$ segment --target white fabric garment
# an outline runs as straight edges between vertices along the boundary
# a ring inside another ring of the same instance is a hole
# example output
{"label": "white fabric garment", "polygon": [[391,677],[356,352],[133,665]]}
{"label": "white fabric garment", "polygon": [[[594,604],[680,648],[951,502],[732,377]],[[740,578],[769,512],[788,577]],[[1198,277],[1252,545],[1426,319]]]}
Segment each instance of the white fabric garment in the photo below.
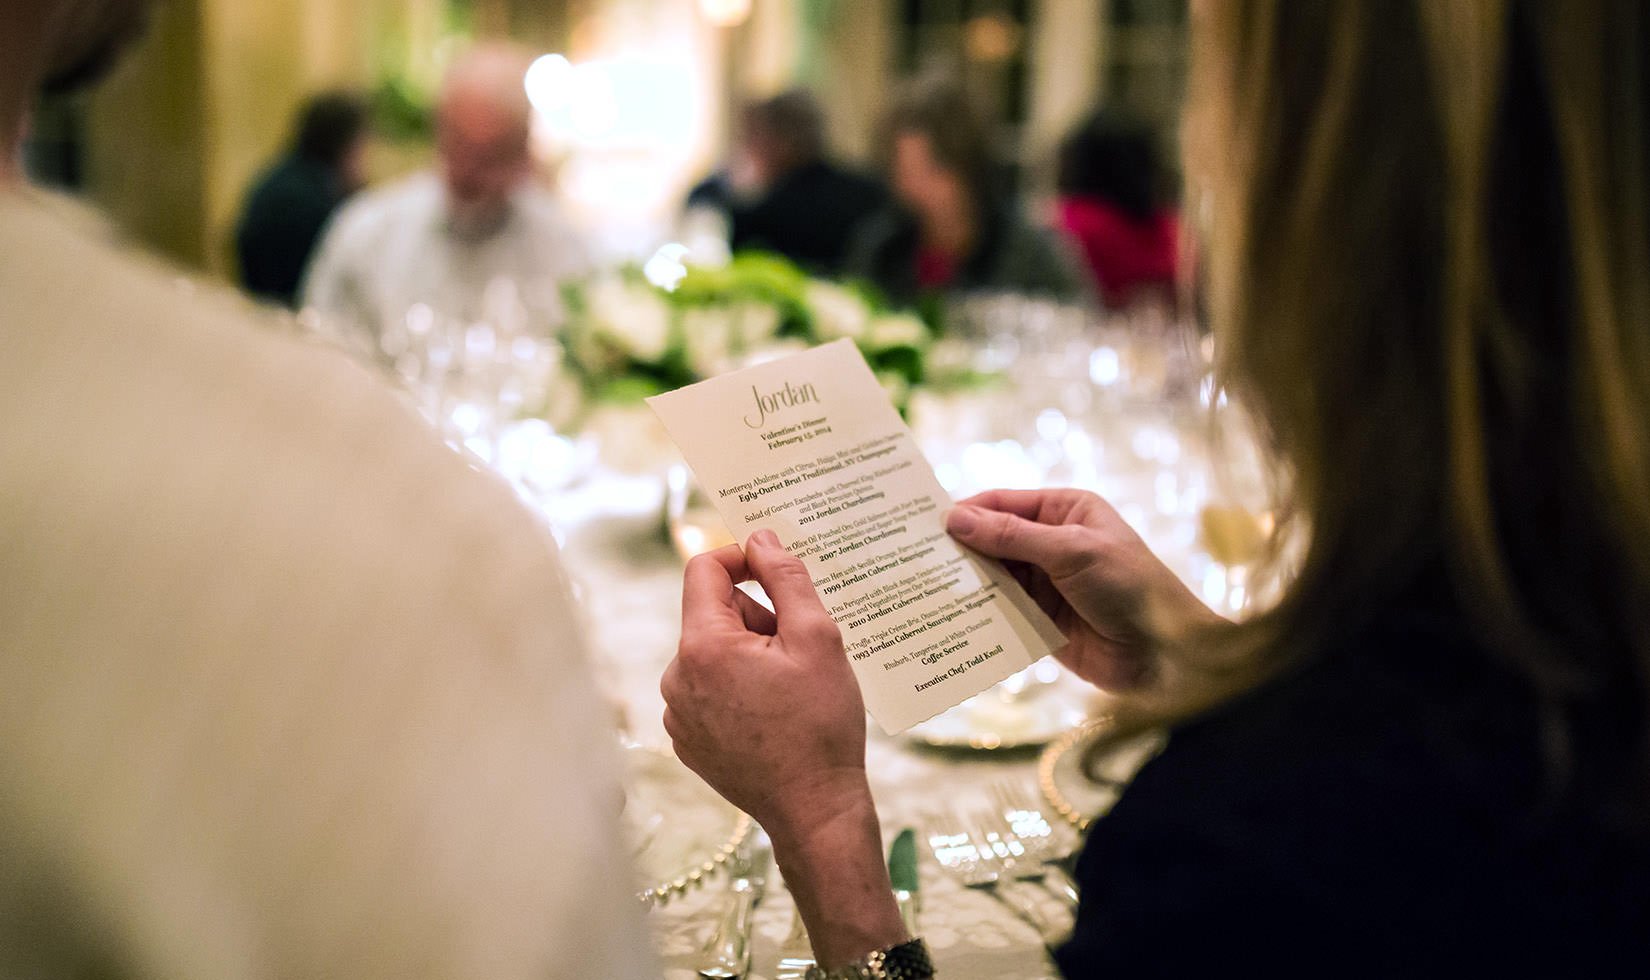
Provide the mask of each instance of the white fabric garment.
{"label": "white fabric garment", "polygon": [[0,194],[0,618],[0,976],[135,976],[201,980],[290,977],[527,979],[655,976],[617,829],[621,800],[610,719],[592,685],[570,594],[552,539],[501,483],[469,467],[364,370],[333,351],[255,326],[243,306],[90,239],[13,191]]}
{"label": "white fabric garment", "polygon": [[507,218],[494,234],[471,242],[449,231],[445,189],[437,175],[426,173],[362,195],[343,208],[329,227],[306,278],[303,305],[341,323],[342,329],[375,345],[387,333],[393,334],[414,306],[427,306],[439,317],[463,323],[526,315],[524,329],[543,337],[555,332],[565,318],[559,287],[564,281],[587,274],[591,264],[586,246],[551,195],[534,184],[524,185],[513,197]]}

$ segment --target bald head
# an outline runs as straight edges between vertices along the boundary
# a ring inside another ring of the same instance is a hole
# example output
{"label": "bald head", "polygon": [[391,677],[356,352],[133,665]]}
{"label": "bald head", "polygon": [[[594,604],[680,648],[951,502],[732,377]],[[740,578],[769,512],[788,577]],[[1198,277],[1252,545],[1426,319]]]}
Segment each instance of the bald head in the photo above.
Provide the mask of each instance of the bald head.
{"label": "bald head", "polygon": [[525,78],[533,59],[525,50],[507,43],[489,42],[470,49],[451,66],[442,84],[441,107],[443,112],[453,111],[489,115],[501,125],[511,125],[524,134],[530,125],[532,109],[525,87]]}
{"label": "bald head", "polygon": [[454,64],[443,83],[437,115],[438,148],[449,199],[449,218],[456,233],[478,238],[497,228],[507,216],[511,194],[531,175],[530,143],[532,111],[524,80],[532,58],[520,49],[510,45],[493,43],[471,49]]}

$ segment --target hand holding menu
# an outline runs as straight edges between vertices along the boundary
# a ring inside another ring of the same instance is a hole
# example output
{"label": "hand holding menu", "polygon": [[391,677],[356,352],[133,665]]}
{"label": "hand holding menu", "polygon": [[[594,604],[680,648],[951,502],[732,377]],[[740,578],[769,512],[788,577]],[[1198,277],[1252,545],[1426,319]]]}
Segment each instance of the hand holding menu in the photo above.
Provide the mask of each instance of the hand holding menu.
{"label": "hand holding menu", "polygon": [[1060,631],[1001,565],[960,547],[945,531],[944,518],[951,501],[855,345],[844,340],[648,399],[729,527],[741,542],[758,529],[774,530],[787,549],[804,561],[828,610],[843,630],[845,645],[870,713],[889,734],[897,734],[990,687],[1065,644]]}

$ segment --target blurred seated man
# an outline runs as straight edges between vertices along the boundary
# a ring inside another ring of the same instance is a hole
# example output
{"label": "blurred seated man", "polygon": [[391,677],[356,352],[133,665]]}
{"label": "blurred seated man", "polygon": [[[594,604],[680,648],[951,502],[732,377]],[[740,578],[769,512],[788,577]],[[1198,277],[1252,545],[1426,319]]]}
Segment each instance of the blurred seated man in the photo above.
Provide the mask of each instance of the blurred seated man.
{"label": "blurred seated man", "polygon": [[445,79],[436,111],[438,169],[360,196],[339,212],[311,268],[304,291],[305,305],[338,319],[372,342],[416,305],[427,305],[439,316],[463,323],[499,316],[499,283],[541,332],[550,332],[561,320],[560,282],[588,272],[586,247],[549,192],[536,182],[530,144],[532,109],[523,83],[531,58],[511,46],[495,43],[478,47],[460,58]]}
{"label": "blurred seated man", "polygon": [[331,217],[349,196],[364,186],[364,154],[369,117],[363,100],[350,92],[331,92],[312,98],[301,110],[292,140],[284,156],[260,176],[248,195],[236,233],[236,247],[243,287],[254,296],[284,306],[295,307],[303,275]]}
{"label": "blurred seated man", "polygon": [[825,120],[818,102],[807,90],[795,89],[749,105],[743,113],[741,158],[733,171],[720,173],[699,184],[689,196],[688,208],[708,207],[723,211],[728,219],[730,244],[734,251],[757,249],[778,252],[817,274],[836,275],[841,273],[852,237],[861,222],[884,206],[886,196],[879,182],[832,164],[825,153]]}
{"label": "blurred seated man", "polygon": [[84,236],[23,188],[15,151],[26,110],[43,80],[82,79],[142,22],[143,0],[0,0],[0,315],[9,354],[0,363],[0,744],[0,977],[162,977],[185,980],[317,977],[524,980],[654,976],[618,834],[613,739],[582,654],[577,624],[553,542],[504,486],[475,472],[360,368],[321,347],[257,327],[234,297],[179,291],[175,275]]}

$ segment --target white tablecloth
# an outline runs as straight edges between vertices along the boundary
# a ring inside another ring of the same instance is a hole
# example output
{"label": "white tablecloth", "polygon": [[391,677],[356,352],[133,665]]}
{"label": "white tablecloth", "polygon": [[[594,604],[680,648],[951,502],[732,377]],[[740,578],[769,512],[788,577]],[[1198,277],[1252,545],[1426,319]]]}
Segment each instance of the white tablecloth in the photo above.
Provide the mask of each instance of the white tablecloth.
{"label": "white tablecloth", "polygon": [[[631,736],[643,744],[669,747],[662,729],[658,680],[677,643],[682,564],[661,529],[662,484],[656,479],[607,476],[595,478],[574,489],[540,501],[563,543],[567,563],[581,592],[600,679],[622,705]],[[944,876],[930,854],[921,848],[922,932],[947,978],[1047,978],[1056,976],[1036,932],[987,895],[969,891]],[[921,827],[926,812],[946,809],[973,796],[983,805],[990,784],[1011,776],[1033,792],[1035,755],[992,756],[943,754],[883,736],[873,728],[867,758],[886,836],[891,837],[905,826]],[[696,961],[722,900],[724,883],[718,879],[697,892],[649,913],[666,978],[693,978]],[[776,881],[756,915],[753,980],[772,978],[779,945],[789,930],[794,905]],[[1058,904],[1046,898],[1047,912],[1058,915]]]}

